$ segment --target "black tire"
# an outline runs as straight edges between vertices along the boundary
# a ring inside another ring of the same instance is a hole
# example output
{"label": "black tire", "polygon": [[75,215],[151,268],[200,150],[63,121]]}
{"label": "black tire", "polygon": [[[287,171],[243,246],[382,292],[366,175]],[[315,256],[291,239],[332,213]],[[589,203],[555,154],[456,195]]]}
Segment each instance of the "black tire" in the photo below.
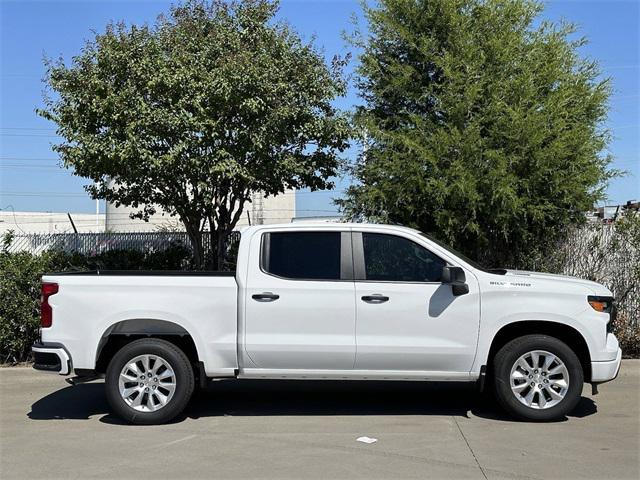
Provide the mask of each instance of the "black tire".
{"label": "black tire", "polygon": [[[149,425],[166,423],[173,419],[182,412],[188,403],[194,390],[194,373],[188,358],[181,349],[169,342],[162,339],[146,338],[131,342],[118,351],[109,363],[106,374],[105,385],[107,399],[114,413],[129,423]],[[141,412],[130,406],[120,394],[119,387],[120,372],[131,360],[140,355],[155,355],[160,357],[170,365],[175,375],[175,391],[169,401],[160,410]]]}
{"label": "black tire", "polygon": [[[545,335],[536,334],[517,338],[509,342],[501,348],[495,356],[493,362],[493,382],[494,392],[500,404],[509,414],[518,419],[532,421],[551,421],[561,419],[574,409],[580,398],[582,392],[584,380],[582,367],[578,358],[571,348],[556,338]],[[521,402],[511,388],[511,369],[520,357],[536,350],[546,351],[554,355],[564,363],[569,376],[569,384],[564,397],[559,403],[545,409],[533,408]]]}

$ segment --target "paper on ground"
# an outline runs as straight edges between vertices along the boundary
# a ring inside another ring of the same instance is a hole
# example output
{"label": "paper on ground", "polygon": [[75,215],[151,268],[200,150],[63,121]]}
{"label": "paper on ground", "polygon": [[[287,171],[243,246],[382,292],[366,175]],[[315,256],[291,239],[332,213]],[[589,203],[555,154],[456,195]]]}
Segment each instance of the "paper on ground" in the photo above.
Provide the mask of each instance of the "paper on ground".
{"label": "paper on ground", "polygon": [[364,436],[357,438],[356,441],[368,444],[371,444],[377,442],[377,440],[376,438],[372,438],[365,436]]}

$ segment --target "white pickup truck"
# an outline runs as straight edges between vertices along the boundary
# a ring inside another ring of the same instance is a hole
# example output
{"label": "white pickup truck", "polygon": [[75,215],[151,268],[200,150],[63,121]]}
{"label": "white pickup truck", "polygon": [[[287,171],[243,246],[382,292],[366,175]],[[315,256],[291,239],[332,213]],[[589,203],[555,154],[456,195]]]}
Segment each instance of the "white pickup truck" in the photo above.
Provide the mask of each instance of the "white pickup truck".
{"label": "white pickup truck", "polygon": [[302,379],[457,381],[491,385],[500,404],[516,418],[543,421],[564,416],[578,403],[585,381],[595,385],[616,378],[622,359],[617,339],[610,331],[613,302],[611,291],[599,284],[571,277],[509,270],[485,270],[446,246],[415,230],[398,226],[359,224],[295,224],[255,226],[242,231],[235,273],[207,272],[131,272],[103,271],[44,275],[42,287],[41,338],[33,347],[36,369],[76,376],[69,383],[78,383],[104,377],[108,400],[114,412],[131,423],[154,424],[169,421],[185,408],[195,388],[212,379]]}

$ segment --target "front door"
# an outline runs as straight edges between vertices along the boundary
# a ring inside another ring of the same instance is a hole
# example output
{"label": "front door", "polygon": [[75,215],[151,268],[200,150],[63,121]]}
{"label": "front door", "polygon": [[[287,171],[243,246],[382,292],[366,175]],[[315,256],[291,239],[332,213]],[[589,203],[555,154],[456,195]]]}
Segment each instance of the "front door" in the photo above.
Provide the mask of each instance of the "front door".
{"label": "front door", "polygon": [[[337,230],[314,231],[310,230],[293,231],[289,228],[284,231],[265,232],[251,240],[260,242],[260,258],[250,259],[245,298],[245,325],[244,340],[246,353],[255,368],[271,370],[352,370],[355,359],[355,308],[350,241],[350,233]],[[251,252],[259,251],[252,245]]]}
{"label": "front door", "polygon": [[433,372],[468,372],[471,368],[475,355],[479,324],[479,294],[476,279],[467,271],[467,276],[470,292],[464,295],[454,296],[450,285],[440,283],[442,267],[448,263],[414,238],[393,234],[370,233],[365,231],[353,233],[356,286],[357,324],[356,331],[357,356],[355,369],[360,370],[426,371]]}

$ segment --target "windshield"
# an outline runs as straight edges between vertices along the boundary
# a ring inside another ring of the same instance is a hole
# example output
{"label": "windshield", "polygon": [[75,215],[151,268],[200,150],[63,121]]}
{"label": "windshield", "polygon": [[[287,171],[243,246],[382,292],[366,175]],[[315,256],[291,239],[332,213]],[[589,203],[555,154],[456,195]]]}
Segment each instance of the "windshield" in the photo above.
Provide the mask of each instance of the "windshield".
{"label": "windshield", "polygon": [[507,270],[501,269],[491,268],[487,268],[475,261],[469,258],[465,255],[452,247],[423,232],[419,232],[421,236],[422,236],[435,243],[441,247],[448,251],[454,255],[460,258],[475,268],[482,271],[495,274],[505,274]]}

